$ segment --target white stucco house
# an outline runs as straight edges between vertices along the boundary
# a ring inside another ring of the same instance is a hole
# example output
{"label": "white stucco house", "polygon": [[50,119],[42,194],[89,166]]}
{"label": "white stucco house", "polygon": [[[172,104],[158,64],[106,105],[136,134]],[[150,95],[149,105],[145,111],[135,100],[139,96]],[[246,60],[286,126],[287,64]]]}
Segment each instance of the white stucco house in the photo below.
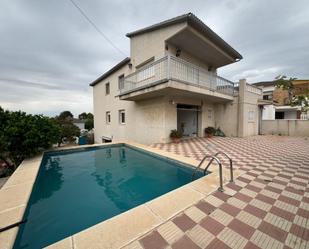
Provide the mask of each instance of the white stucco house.
{"label": "white stucco house", "polygon": [[126,139],[148,144],[158,142],[168,142],[170,131],[174,129],[181,130],[185,136],[204,136],[204,129],[209,126],[220,127],[227,136],[248,136],[258,134],[262,102],[262,90],[249,84],[244,79],[236,84],[217,75],[217,69],[243,59],[241,55],[193,14],[188,13],[127,34],[126,36],[130,39],[130,57],[124,59],[90,84],[93,88],[95,142],[102,142],[103,138],[112,138],[113,140]]}

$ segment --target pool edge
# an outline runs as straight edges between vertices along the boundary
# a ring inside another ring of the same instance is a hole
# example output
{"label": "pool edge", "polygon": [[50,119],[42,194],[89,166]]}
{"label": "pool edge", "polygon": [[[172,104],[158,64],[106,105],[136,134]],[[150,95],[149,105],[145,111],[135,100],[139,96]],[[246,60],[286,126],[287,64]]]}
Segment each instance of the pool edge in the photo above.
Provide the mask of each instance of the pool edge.
{"label": "pool edge", "polygon": [[[196,180],[127,211],[70,236],[45,248],[89,248],[89,243],[91,243],[91,248],[117,248],[122,247],[156,227],[163,223],[200,200],[206,197],[218,188],[218,170],[214,169],[210,175],[202,177]],[[157,149],[141,144],[135,142],[122,140],[110,143],[56,148],[52,150],[48,150],[33,158],[24,160],[22,163],[0,190],[0,217],[6,217],[5,222],[0,221],[0,227],[14,223],[21,220],[26,209],[41,163],[44,153],[60,151],[75,151],[93,147],[104,147],[112,145],[129,145],[174,161],[193,166],[197,165],[199,161]],[[0,233],[0,247],[9,249],[13,247],[18,232],[18,228],[16,227],[7,231]],[[243,172],[235,172],[236,177]],[[2,204],[7,201],[6,205],[2,209]],[[107,236],[102,236],[102,229]],[[167,200],[170,205],[166,208]],[[130,228],[128,224],[132,225],[133,222],[134,226]],[[184,195],[191,198],[183,198]],[[27,180],[24,183],[25,175]],[[228,172],[224,172],[226,177]]]}

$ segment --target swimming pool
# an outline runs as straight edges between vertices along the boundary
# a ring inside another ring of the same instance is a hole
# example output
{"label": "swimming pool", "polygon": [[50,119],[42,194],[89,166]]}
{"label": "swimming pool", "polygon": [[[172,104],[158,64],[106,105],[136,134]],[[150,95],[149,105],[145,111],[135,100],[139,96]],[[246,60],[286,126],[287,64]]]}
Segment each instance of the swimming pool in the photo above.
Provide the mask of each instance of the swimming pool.
{"label": "swimming pool", "polygon": [[[190,182],[193,168],[169,159],[161,157],[127,145],[113,145],[106,147],[97,147],[74,151],[54,152],[45,154],[25,212],[24,218],[27,222],[21,225],[13,248],[41,248],[78,232],[155,198]],[[197,178],[201,177],[203,173],[199,172]]]}

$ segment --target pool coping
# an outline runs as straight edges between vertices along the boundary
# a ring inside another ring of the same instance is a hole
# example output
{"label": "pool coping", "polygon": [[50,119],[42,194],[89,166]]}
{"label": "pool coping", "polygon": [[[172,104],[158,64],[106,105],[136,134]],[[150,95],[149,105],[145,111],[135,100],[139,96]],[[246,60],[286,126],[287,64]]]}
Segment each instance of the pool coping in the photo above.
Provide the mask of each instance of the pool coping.
{"label": "pool coping", "polygon": [[[218,168],[213,167],[212,173],[205,176],[138,206],[102,222],[88,228],[46,247],[47,248],[58,249],[62,248],[69,249],[74,249],[89,248],[90,244],[92,249],[99,248],[120,248],[124,246],[165,222],[192,205],[205,198],[218,188],[219,182]],[[196,167],[200,161],[194,159],[178,155],[131,141],[120,140],[111,143],[55,148],[56,149],[46,151],[40,155],[33,158],[24,160],[21,164],[0,190],[0,227],[4,227],[19,221],[22,219],[37,175],[39,170],[44,153],[60,151],[77,151],[81,149],[95,147],[106,147],[121,144],[129,145],[171,160]],[[9,230],[0,233],[0,247],[4,249],[8,249],[12,248],[18,231],[18,226]],[[229,177],[229,171],[223,167],[224,182],[227,182]],[[235,178],[243,173],[239,170],[234,170],[234,174]]]}

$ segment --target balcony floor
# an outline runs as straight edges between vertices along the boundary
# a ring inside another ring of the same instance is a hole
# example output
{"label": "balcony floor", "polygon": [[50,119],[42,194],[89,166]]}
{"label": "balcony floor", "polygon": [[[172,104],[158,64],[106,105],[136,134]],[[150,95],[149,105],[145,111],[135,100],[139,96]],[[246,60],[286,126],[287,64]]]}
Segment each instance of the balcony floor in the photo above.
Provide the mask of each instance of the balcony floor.
{"label": "balcony floor", "polygon": [[123,100],[138,101],[146,99],[164,96],[178,96],[183,97],[202,98],[206,98],[213,102],[223,102],[232,101],[235,97],[225,94],[211,90],[191,84],[173,80],[165,81],[159,83],[146,86],[143,88],[136,90],[120,95],[120,99]]}

